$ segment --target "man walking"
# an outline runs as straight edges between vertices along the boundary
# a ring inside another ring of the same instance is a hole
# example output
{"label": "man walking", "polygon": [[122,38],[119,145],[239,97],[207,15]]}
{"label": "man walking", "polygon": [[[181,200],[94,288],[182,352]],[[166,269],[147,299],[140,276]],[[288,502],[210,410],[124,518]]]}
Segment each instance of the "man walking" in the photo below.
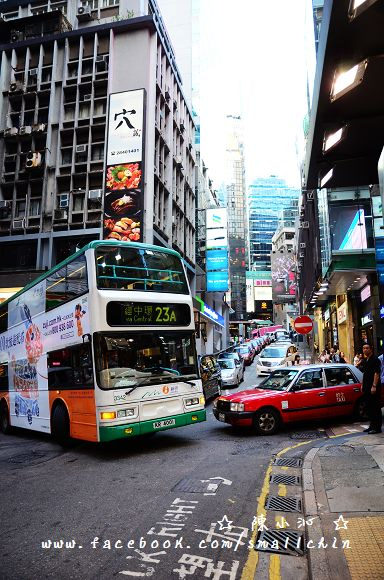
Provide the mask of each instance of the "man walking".
{"label": "man walking", "polygon": [[381,372],[381,361],[373,354],[373,350],[371,344],[364,344],[363,348],[363,352],[365,360],[362,387],[367,410],[368,417],[370,422],[369,428],[364,430],[370,434],[381,433],[382,422],[381,403],[381,384],[380,380]]}

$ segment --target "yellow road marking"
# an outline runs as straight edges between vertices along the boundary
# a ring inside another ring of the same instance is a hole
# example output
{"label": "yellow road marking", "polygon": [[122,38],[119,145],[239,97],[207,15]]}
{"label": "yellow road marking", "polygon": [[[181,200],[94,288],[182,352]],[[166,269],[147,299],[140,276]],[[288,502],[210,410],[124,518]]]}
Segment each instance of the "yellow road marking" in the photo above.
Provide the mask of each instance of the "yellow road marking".
{"label": "yellow road marking", "polygon": [[287,489],[285,484],[279,484],[278,487],[278,495],[283,497],[286,496],[287,492]]}
{"label": "yellow road marking", "polygon": [[281,567],[280,556],[273,554],[270,556],[269,571],[269,579],[272,580],[280,580],[281,578]]}
{"label": "yellow road marking", "polygon": [[[254,580],[256,568],[258,563],[258,552],[253,548],[251,548],[242,572],[241,580]],[[258,499],[256,514],[256,519],[258,515],[265,515],[266,513],[264,506],[265,504],[265,500],[270,488],[269,479],[272,469],[272,460],[271,460],[267,469],[262,487],[261,494]],[[280,556],[276,554],[270,556],[269,580],[281,580],[280,567]],[[290,450],[295,449],[299,447],[313,442],[313,440],[301,442],[277,452],[276,456],[280,457]],[[252,545],[256,544],[255,540],[257,535],[258,529],[257,525],[255,525],[251,538]],[[352,435],[350,432],[338,435],[330,436],[329,438],[347,437],[348,435]],[[273,566],[270,564],[273,558]],[[280,469],[289,469],[283,467]],[[275,562],[277,558],[278,563]]]}

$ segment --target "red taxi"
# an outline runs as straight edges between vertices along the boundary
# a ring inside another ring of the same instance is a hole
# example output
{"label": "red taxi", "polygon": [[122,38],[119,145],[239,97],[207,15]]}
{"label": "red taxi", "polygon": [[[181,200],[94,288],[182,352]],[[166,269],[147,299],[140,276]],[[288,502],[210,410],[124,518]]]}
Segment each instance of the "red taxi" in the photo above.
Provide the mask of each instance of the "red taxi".
{"label": "red taxi", "polygon": [[[362,373],[352,365],[339,364],[312,365],[292,367],[282,367],[271,372],[270,376],[263,381],[256,387],[216,399],[213,406],[213,411],[217,420],[239,427],[249,426],[254,428],[258,434],[268,435],[276,432],[282,424],[296,421],[320,419],[352,414],[361,420],[365,418],[365,407],[361,392]],[[382,391],[382,406],[384,406],[384,395]]]}

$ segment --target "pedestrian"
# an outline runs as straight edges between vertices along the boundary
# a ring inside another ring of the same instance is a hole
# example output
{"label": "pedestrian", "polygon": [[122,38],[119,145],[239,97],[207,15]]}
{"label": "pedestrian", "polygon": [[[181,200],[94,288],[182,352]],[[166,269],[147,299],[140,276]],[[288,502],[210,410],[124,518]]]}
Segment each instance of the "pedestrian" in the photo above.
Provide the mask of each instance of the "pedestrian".
{"label": "pedestrian", "polygon": [[318,358],[318,362],[323,363],[328,363],[329,361],[329,356],[326,350],[324,349],[321,353]]}
{"label": "pedestrian", "polygon": [[333,347],[332,346],[330,353],[330,362],[337,363],[341,362],[340,361],[340,358],[338,352],[337,354],[337,350]]}
{"label": "pedestrian", "polygon": [[382,354],[377,358],[379,358],[381,365],[381,374],[380,378],[381,382],[381,385],[384,385],[384,354]]}
{"label": "pedestrian", "polygon": [[293,362],[293,365],[300,365],[300,355],[298,354],[296,354]]}
{"label": "pedestrian", "polygon": [[348,364],[349,362],[344,353],[345,352],[340,351],[339,360],[340,363],[346,363]]}
{"label": "pedestrian", "polygon": [[363,373],[363,369],[364,363],[363,355],[361,352],[357,352],[354,358],[354,359],[353,363],[355,367],[360,369]]}
{"label": "pedestrian", "polygon": [[382,427],[381,396],[381,382],[380,378],[381,374],[381,362],[373,353],[373,347],[369,344],[364,344],[363,348],[363,352],[365,359],[362,388],[368,416],[370,423],[369,427],[365,431],[371,434],[381,433]]}

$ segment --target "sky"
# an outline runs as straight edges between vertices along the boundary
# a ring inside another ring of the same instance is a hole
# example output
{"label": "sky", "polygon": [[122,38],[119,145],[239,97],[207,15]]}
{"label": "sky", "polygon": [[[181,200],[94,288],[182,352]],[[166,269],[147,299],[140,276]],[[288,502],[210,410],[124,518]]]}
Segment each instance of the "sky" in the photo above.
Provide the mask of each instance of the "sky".
{"label": "sky", "polygon": [[201,149],[203,158],[216,188],[222,183],[225,165],[225,115],[230,114],[240,114],[243,120],[244,144],[247,183],[251,183],[255,178],[273,174],[285,179],[289,185],[300,186],[300,177],[298,155],[303,155],[303,120],[307,110],[307,69],[312,79],[315,65],[313,31],[310,0],[200,0],[200,51],[198,112],[201,120]]}

